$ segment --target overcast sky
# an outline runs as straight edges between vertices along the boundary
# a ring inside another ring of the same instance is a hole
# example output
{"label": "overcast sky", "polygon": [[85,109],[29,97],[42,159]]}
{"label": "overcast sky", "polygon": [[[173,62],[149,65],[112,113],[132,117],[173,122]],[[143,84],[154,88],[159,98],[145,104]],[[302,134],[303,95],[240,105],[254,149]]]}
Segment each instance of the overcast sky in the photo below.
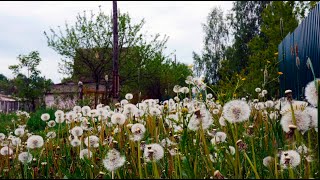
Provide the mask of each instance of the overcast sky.
{"label": "overcast sky", "polygon": [[[105,11],[107,15],[111,15],[112,9],[112,1],[47,1],[35,1],[37,2],[27,1],[0,1],[0,72],[9,78],[14,78],[7,66],[19,63],[17,57],[20,53],[25,55],[34,50],[39,51],[42,61],[39,68],[44,76],[51,79],[58,84],[64,76],[58,72],[58,62],[60,62],[61,56],[57,54],[54,50],[48,47],[46,38],[43,33],[51,28],[57,29],[58,26],[64,27],[65,22],[72,24],[75,22],[77,14],[85,11],[83,10],[97,12],[101,4],[101,9]],[[206,22],[206,18],[211,9],[216,6],[220,6],[225,13],[229,12],[232,7],[232,1],[149,1],[118,1],[118,9],[123,13],[128,12],[133,22],[138,22],[144,18],[146,23],[143,28],[142,32],[148,32],[149,35],[158,33],[163,36],[165,35],[169,36],[166,53],[176,52],[177,61],[188,64],[192,64],[192,51],[199,52],[202,50],[204,33],[201,24]]]}

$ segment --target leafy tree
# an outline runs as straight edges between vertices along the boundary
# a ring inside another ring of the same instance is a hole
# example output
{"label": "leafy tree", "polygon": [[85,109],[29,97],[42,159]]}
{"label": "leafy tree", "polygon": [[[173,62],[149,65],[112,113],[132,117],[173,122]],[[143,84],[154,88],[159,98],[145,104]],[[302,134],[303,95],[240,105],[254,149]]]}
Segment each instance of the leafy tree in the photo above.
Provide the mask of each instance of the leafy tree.
{"label": "leafy tree", "polygon": [[231,61],[230,62],[231,67],[230,68],[234,71],[238,73],[248,65],[248,59],[250,54],[250,50],[248,44],[256,35],[260,35],[261,31],[262,16],[261,14],[263,10],[270,1],[235,1],[233,4],[232,13],[228,15],[228,19],[232,30],[234,31],[233,36],[234,42],[232,46],[234,49],[233,55],[226,58]]}
{"label": "leafy tree", "polygon": [[204,43],[204,47],[200,55],[194,52],[193,51],[194,66],[197,76],[200,76],[201,72],[203,72],[207,82],[211,84],[217,82],[219,78],[218,75],[218,70],[220,67],[220,62],[224,57],[224,53],[228,36],[228,30],[223,16],[223,12],[220,8],[214,7],[211,11],[207,17],[207,23],[202,25],[205,33]]}
{"label": "leafy tree", "polygon": [[[165,89],[159,83],[163,81],[163,72],[166,71],[166,76],[174,76],[175,78],[167,79],[172,91],[173,85],[178,83],[178,78],[183,74],[184,78],[191,73],[186,65],[182,64],[174,65],[163,52],[166,47],[167,35],[162,38],[159,34],[148,36],[140,30],[146,22],[143,20],[136,24],[132,23],[129,14],[119,14],[118,18],[119,24],[119,54],[120,94],[121,98],[127,93],[133,93],[137,98],[140,92],[142,97],[157,98],[163,98]],[[48,45],[65,58],[60,65],[60,72],[71,76],[64,80],[68,80],[72,79],[76,81],[83,77],[88,77],[96,83],[96,90],[99,91],[99,85],[106,75],[112,79],[112,51],[113,47],[112,34],[112,18],[104,14],[101,10],[96,15],[91,12],[91,16],[88,19],[86,13],[77,16],[77,22],[72,26],[65,24],[65,33],[59,28],[58,34],[54,29],[50,29],[51,35],[44,31],[48,41]],[[174,69],[176,66],[179,71]]]}
{"label": "leafy tree", "polygon": [[[9,66],[9,69],[13,71],[13,72],[16,76],[12,81],[15,87],[15,96],[20,97],[23,101],[27,101],[31,103],[31,110],[35,111],[36,105],[36,101],[39,100],[43,99],[44,94],[48,91],[50,86],[53,82],[49,79],[45,79],[45,77],[40,76],[40,72],[37,68],[37,67],[41,61],[41,59],[39,55],[39,52],[35,51],[31,51],[28,55],[21,55],[21,54],[18,56],[19,64]],[[27,70],[27,75],[23,75],[23,71]]]}
{"label": "leafy tree", "polygon": [[[100,9],[96,16],[92,11],[89,19],[87,16],[85,10],[83,15],[78,14],[76,23],[72,25],[65,24],[65,32],[64,34],[59,26],[59,33],[52,29],[50,29],[51,35],[49,36],[47,32],[44,32],[48,42],[48,46],[54,49],[59,54],[63,56],[64,58],[60,64],[60,72],[71,76],[75,79],[79,79],[81,75],[89,77],[96,83],[96,91],[98,91],[100,83],[107,73],[112,78],[112,49],[113,45],[112,36],[112,18],[106,14]],[[120,66],[120,84],[128,80],[122,75],[128,71],[122,71],[122,67],[129,67],[128,64],[141,65],[143,64],[143,60],[139,58],[138,53],[147,49],[153,49],[152,44],[147,44],[144,40],[144,34],[140,32],[145,22],[142,19],[138,24],[133,24],[128,14],[119,14],[118,18],[119,26],[119,49],[120,55],[119,60]],[[159,35],[156,35],[152,41],[156,41],[155,45],[160,45],[159,49],[163,48],[163,45],[167,40],[166,36],[162,41],[158,41]],[[131,72],[138,68],[133,67],[129,68],[124,68]],[[132,58],[135,57],[132,61],[128,61],[128,58]],[[97,96],[95,96],[95,103],[97,103]],[[149,51],[144,53],[154,53]]]}
{"label": "leafy tree", "polygon": [[1,74],[0,75],[0,93],[5,94],[10,94],[10,90],[11,91],[13,87],[9,80],[5,75]]}

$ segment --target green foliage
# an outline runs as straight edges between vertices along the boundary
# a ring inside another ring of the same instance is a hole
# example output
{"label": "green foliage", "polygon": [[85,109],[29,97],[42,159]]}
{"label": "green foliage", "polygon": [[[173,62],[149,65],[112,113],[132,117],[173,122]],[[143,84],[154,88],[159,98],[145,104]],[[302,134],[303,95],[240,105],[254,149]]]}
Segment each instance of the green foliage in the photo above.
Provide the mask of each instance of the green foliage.
{"label": "green foliage", "polygon": [[42,108],[30,114],[30,118],[27,122],[27,127],[30,131],[35,132],[40,132],[44,130],[47,124],[41,119],[41,115],[45,113],[48,113],[50,116],[50,120],[55,120],[55,118],[54,114],[56,110],[56,109],[49,108],[45,109]]}
{"label": "green foliage", "polygon": [[[13,71],[13,72],[16,76],[12,81],[16,91],[15,90],[14,95],[22,99],[23,100],[31,102],[32,106],[32,110],[35,110],[36,106],[36,100],[40,98],[41,100],[43,96],[49,89],[50,85],[54,83],[49,79],[45,79],[45,77],[40,76],[40,72],[37,68],[37,67],[41,61],[41,59],[38,52],[37,51],[33,51],[26,55],[20,55],[18,56],[19,64],[9,66],[9,69]],[[27,75],[22,74],[23,70],[27,69]]]}
{"label": "green foliage", "polygon": [[8,134],[10,132],[6,129],[13,129],[14,125],[15,126],[13,122],[11,121],[13,120],[17,121],[18,118],[16,114],[14,113],[4,114],[6,113],[0,113],[0,121],[1,119],[0,128],[0,133]]}

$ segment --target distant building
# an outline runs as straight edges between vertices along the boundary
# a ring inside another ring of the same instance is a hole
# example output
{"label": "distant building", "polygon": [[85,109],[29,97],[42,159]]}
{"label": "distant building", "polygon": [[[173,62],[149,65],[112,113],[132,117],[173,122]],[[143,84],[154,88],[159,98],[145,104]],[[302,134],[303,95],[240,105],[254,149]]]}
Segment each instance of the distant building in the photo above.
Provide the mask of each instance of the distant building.
{"label": "distant building", "polygon": [[[69,109],[71,110],[77,103],[79,99],[79,89],[78,82],[75,82],[71,81],[69,82],[59,83],[52,86],[50,91],[45,95],[45,101],[46,107],[54,107],[60,109]],[[89,101],[89,103],[92,107],[94,105],[95,85],[95,83],[84,79],[82,77],[83,89],[83,99]],[[105,91],[106,88],[105,81],[101,83],[99,87],[99,91],[97,91],[98,97],[98,104],[101,103],[103,104],[105,97],[106,92]]]}
{"label": "distant building", "polygon": [[19,110],[19,102],[15,99],[8,95],[0,94],[0,113],[7,113]]}

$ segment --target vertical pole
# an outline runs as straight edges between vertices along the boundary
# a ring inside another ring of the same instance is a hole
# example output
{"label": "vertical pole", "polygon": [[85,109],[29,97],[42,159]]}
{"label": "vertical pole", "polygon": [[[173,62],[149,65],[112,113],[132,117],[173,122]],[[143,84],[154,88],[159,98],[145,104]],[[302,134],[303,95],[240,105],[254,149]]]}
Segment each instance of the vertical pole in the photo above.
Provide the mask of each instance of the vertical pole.
{"label": "vertical pole", "polygon": [[113,100],[116,101],[118,100],[119,96],[119,59],[118,38],[118,22],[117,5],[117,1],[113,1]]}
{"label": "vertical pole", "polygon": [[318,101],[317,107],[318,113],[318,122],[317,126],[318,124],[317,128],[318,126],[318,162],[320,165],[320,131],[319,126],[320,128],[319,124],[320,126],[320,81],[317,81],[316,85],[317,85]]}

